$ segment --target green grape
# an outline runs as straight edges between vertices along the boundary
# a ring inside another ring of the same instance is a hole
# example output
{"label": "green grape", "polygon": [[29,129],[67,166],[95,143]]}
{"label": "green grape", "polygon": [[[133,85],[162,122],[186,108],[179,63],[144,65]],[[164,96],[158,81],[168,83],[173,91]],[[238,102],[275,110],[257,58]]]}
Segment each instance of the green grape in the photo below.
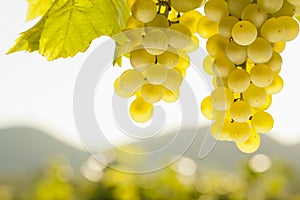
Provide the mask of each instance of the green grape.
{"label": "green grape", "polygon": [[217,110],[225,110],[229,109],[233,101],[233,95],[229,88],[223,87],[217,87],[219,88],[215,88],[211,94],[211,102],[213,107]]}
{"label": "green grape", "polygon": [[265,101],[261,106],[257,107],[255,107],[255,110],[263,110],[261,111],[266,110],[270,107],[270,106],[272,102],[272,95],[268,94],[266,96],[266,100]]}
{"label": "green grape", "polygon": [[230,109],[230,115],[233,120],[237,122],[245,122],[250,119],[251,113],[251,109],[250,105],[246,102],[242,101],[237,101],[233,103]]}
{"label": "green grape", "polygon": [[133,68],[139,71],[143,71],[147,69],[150,65],[154,64],[156,60],[155,56],[150,54],[144,49],[142,48],[143,49],[139,49],[133,50],[130,54],[130,62]]}
{"label": "green grape", "polygon": [[159,29],[153,29],[146,33],[145,37],[144,35],[143,43],[144,47],[148,53],[152,54],[153,55],[159,55],[163,53],[167,50],[168,46],[168,37],[165,33],[165,32]]}
{"label": "green grape", "polygon": [[296,6],[300,6],[300,1],[298,0],[287,0],[291,5]]}
{"label": "green grape", "polygon": [[216,75],[225,78],[223,77],[228,77],[231,72],[235,69],[235,65],[231,61],[226,58],[228,57],[217,57],[214,61],[213,66],[213,70]]}
{"label": "green grape", "polygon": [[292,16],[290,17],[294,16],[295,12],[295,6],[291,5],[288,1],[285,0],[283,3],[283,5],[279,11],[273,14],[273,17],[288,16]]}
{"label": "green grape", "polygon": [[153,110],[154,110],[153,104],[146,102],[142,97],[138,97],[140,98],[137,98],[131,103],[129,111],[131,118],[135,121],[139,123],[144,123],[150,120],[153,114]]}
{"label": "green grape", "polygon": [[202,64],[203,68],[206,73],[210,75],[214,75],[213,67],[214,59],[210,56],[209,55],[205,57]]}
{"label": "green grape", "polygon": [[146,74],[145,77],[148,82],[152,84],[161,84],[166,80],[167,76],[167,69],[164,65],[158,64],[153,64],[146,70]]}
{"label": "green grape", "polygon": [[284,24],[285,29],[285,33],[282,40],[286,42],[289,41],[293,40],[298,36],[299,32],[299,25],[297,21],[292,17],[288,16],[282,16],[277,19],[280,21]]}
{"label": "green grape", "polygon": [[232,122],[229,128],[229,133],[234,142],[244,142],[249,138],[250,134],[250,127],[248,123],[246,122],[239,122],[233,121],[235,122]]}
{"label": "green grape", "polygon": [[209,38],[206,43],[206,49],[210,56],[214,57],[215,58],[219,56],[224,56],[224,50],[228,44],[228,41],[220,35],[218,34],[216,34]]}
{"label": "green grape", "polygon": [[261,33],[262,37],[266,39],[268,41],[272,43],[278,42],[282,40],[285,34],[285,27],[282,21],[276,18],[270,18],[262,25],[261,29]]}
{"label": "green grape", "polygon": [[227,58],[232,62],[238,65],[239,64],[241,64],[245,62],[247,58],[247,50],[245,46],[242,46],[233,41],[231,41],[228,45],[227,47],[226,45],[225,51]]}
{"label": "green grape", "polygon": [[199,21],[197,25],[197,33],[203,38],[207,39],[218,33],[218,23],[210,20],[207,16],[203,16]]}
{"label": "green grape", "polygon": [[227,80],[227,78],[223,78],[218,76],[214,76],[213,79],[213,84],[215,88],[220,87],[228,87]]}
{"label": "green grape", "polygon": [[280,10],[283,5],[284,0],[257,0],[257,2],[260,8],[262,8],[265,12],[270,13],[274,13]]}
{"label": "green grape", "polygon": [[269,66],[268,66],[264,64],[259,64],[255,66],[254,66],[251,71],[250,74],[250,78],[253,84],[259,87],[266,87],[272,83],[273,79],[273,73]]}
{"label": "green grape", "polygon": [[272,55],[272,47],[270,43],[266,40],[262,38],[258,37],[253,43],[247,47],[247,53],[249,58],[255,63],[265,63],[269,61],[271,59]]}
{"label": "green grape", "polygon": [[232,36],[235,42],[239,44],[244,46],[249,45],[254,42],[257,36],[257,30],[256,28],[251,22],[247,21],[240,21],[234,25],[232,29]]}
{"label": "green grape", "polygon": [[173,24],[167,29],[167,33],[169,41],[169,45],[177,49],[181,49],[189,45],[191,41],[191,34],[190,30],[183,25],[181,24]]}
{"label": "green grape", "polygon": [[139,21],[134,17],[132,15],[128,17],[127,22],[127,28],[131,29],[136,28],[142,28],[144,27],[144,23],[143,23]]}
{"label": "green grape", "polygon": [[250,85],[250,77],[247,71],[246,70],[237,68],[238,69],[233,70],[230,74],[228,78],[228,87],[235,93],[241,93],[247,90]]}
{"label": "green grape", "polygon": [[179,88],[182,83],[183,80],[183,76],[176,70],[172,69],[168,69],[167,71],[167,75],[165,81],[164,80],[163,85],[167,88],[171,90],[175,90]]}
{"label": "green grape", "polygon": [[248,89],[243,93],[243,97],[245,101],[249,103],[251,107],[258,107],[262,105],[266,100],[266,92],[264,88],[258,87],[252,84],[248,87]]}
{"label": "green grape", "polygon": [[217,140],[222,141],[232,141],[231,135],[229,134],[229,130],[231,125],[229,120],[225,119],[218,119],[220,120],[216,120],[210,127],[210,132],[211,136]]}
{"label": "green grape", "polygon": [[129,92],[123,89],[120,84],[120,77],[119,77],[115,80],[114,85],[114,90],[117,95],[123,98],[128,98],[132,96],[133,96],[134,93]]}
{"label": "green grape", "polygon": [[253,3],[254,4],[250,4],[243,9],[241,16],[242,20],[250,21],[251,22],[258,28],[260,28],[265,21],[266,21],[268,17],[267,13],[260,9],[260,8],[257,4]]}
{"label": "green grape", "polygon": [[279,76],[280,75],[275,74],[272,82],[269,86],[265,88],[267,94],[276,94],[278,93],[283,89],[284,83],[283,79]]}
{"label": "green grape", "polygon": [[205,97],[201,103],[201,108],[200,108],[202,113],[206,118],[211,120],[224,119],[225,117],[226,111],[223,111],[214,109],[211,103],[211,98],[212,97],[208,96],[206,98]]}
{"label": "green grape", "polygon": [[229,12],[227,2],[222,0],[211,0],[207,2],[204,7],[204,11],[206,15],[210,20],[218,22],[219,21],[224,17],[229,15]]}
{"label": "green grape", "polygon": [[282,58],[279,53],[278,53],[274,51],[273,52],[271,59],[265,64],[268,65],[273,72],[276,72],[281,70],[281,67],[283,62]]}
{"label": "green grape", "polygon": [[167,28],[169,27],[169,22],[167,18],[167,17],[162,14],[156,14],[156,15],[153,20],[145,24],[146,27],[152,27]]}
{"label": "green grape", "polygon": [[179,97],[180,93],[180,90],[178,89],[174,90],[170,90],[166,88],[164,88],[164,95],[162,99],[164,99],[162,100],[168,103],[172,103],[177,101]]}
{"label": "green grape", "polygon": [[138,20],[144,23],[147,23],[153,20],[156,15],[156,7],[155,3],[151,0],[136,0],[132,6],[131,9],[132,15]]}
{"label": "green grape", "polygon": [[181,12],[186,12],[194,9],[200,7],[203,2],[203,0],[183,0],[185,1],[179,0],[172,0],[171,3],[171,5],[176,11]]}
{"label": "green grape", "polygon": [[192,52],[196,51],[199,47],[199,39],[194,35],[192,35],[191,39],[191,43],[187,46],[184,48],[182,49],[187,52]]}
{"label": "green grape", "polygon": [[146,84],[142,86],[141,91],[141,95],[146,102],[151,103],[156,103],[158,102],[163,98],[164,94],[164,87],[159,85]]}
{"label": "green grape", "polygon": [[241,18],[241,14],[244,8],[250,4],[251,4],[252,0],[227,0],[230,14],[232,16],[234,16],[238,18]]}
{"label": "green grape", "polygon": [[274,121],[272,116],[268,113],[263,111],[260,111],[256,113],[252,116],[251,123],[251,125],[257,132],[262,133],[266,133],[270,131],[273,127],[274,125]]}
{"label": "green grape", "polygon": [[260,145],[260,137],[258,133],[252,128],[251,130],[250,128],[250,135],[248,139],[246,141],[242,142],[236,142],[236,146],[237,146],[239,150],[245,153],[252,153],[258,150],[258,149]]}
{"label": "green grape", "polygon": [[235,24],[239,21],[238,18],[237,18],[233,16],[225,16],[227,17],[223,17],[220,21],[218,26],[218,30],[219,34],[225,38],[230,38],[232,35],[232,29]]}
{"label": "green grape", "polygon": [[197,26],[199,21],[202,17],[201,13],[195,10],[190,10],[190,11],[183,13],[183,14],[180,18],[180,22],[181,24],[185,24],[190,30],[193,34],[197,32]]}
{"label": "green grape", "polygon": [[273,50],[274,51],[278,53],[284,52],[282,51],[284,50],[286,45],[285,42],[281,41],[274,43],[272,48]]}
{"label": "green grape", "polygon": [[179,56],[176,51],[175,49],[168,48],[164,53],[157,56],[157,60],[159,64],[165,65],[165,67],[169,68],[173,68],[178,64],[179,60]]}
{"label": "green grape", "polygon": [[126,91],[130,93],[133,93],[141,87],[144,83],[144,78],[142,74],[138,71],[133,69],[128,69],[130,70],[127,70],[121,74],[119,82],[120,86]]}

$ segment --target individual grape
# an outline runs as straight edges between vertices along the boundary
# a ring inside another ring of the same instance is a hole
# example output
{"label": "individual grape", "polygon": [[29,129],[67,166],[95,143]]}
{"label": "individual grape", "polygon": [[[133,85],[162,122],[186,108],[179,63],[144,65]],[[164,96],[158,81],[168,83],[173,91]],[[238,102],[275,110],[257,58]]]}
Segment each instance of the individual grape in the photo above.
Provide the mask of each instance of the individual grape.
{"label": "individual grape", "polygon": [[169,26],[169,22],[166,16],[162,14],[158,14],[160,13],[156,14],[156,15],[153,20],[145,24],[146,27],[153,27],[164,28],[168,28]]}
{"label": "individual grape", "polygon": [[238,18],[237,18],[233,16],[225,16],[227,17],[223,17],[220,21],[218,26],[218,30],[219,34],[225,38],[230,38],[232,35],[232,29],[235,24],[239,21]]}
{"label": "individual grape", "polygon": [[142,48],[143,49],[139,49],[133,50],[130,54],[130,62],[133,68],[139,71],[143,71],[147,69],[150,65],[154,64],[156,60],[155,56],[150,54],[144,49]]}
{"label": "individual grape", "polygon": [[237,142],[242,142],[246,141],[249,138],[250,134],[250,126],[245,122],[239,122],[233,121],[235,122],[232,122],[230,127],[229,128],[229,132],[232,139]]}
{"label": "individual grape", "polygon": [[270,18],[262,25],[261,29],[261,33],[262,37],[266,39],[268,41],[272,43],[278,42],[282,40],[286,33],[284,23],[280,20],[276,18]]}
{"label": "individual grape", "polygon": [[229,13],[228,6],[226,1],[218,0],[211,0],[207,2],[204,7],[204,11],[206,15],[210,20],[218,22],[219,21],[224,17],[229,15]]}
{"label": "individual grape", "polygon": [[261,111],[266,110],[270,107],[270,106],[272,102],[272,95],[268,94],[266,95],[266,99],[264,103],[258,107],[255,107],[255,110],[263,110]]}
{"label": "individual grape", "polygon": [[287,0],[291,5],[296,6],[300,6],[300,2],[297,0]]}
{"label": "individual grape", "polygon": [[230,115],[233,120],[237,122],[245,122],[250,119],[251,113],[251,109],[250,105],[246,102],[242,101],[235,101],[230,108]]}
{"label": "individual grape", "polygon": [[180,23],[186,25],[186,27],[188,27],[193,34],[197,32],[197,26],[199,21],[202,17],[201,13],[195,10],[190,10],[190,11],[183,13],[183,14],[180,18]]}
{"label": "individual grape", "polygon": [[213,67],[214,59],[210,56],[209,55],[205,57],[202,64],[203,68],[206,73],[210,75],[214,75]]}
{"label": "individual grape", "polygon": [[247,47],[247,53],[249,58],[255,63],[265,63],[269,61],[271,59],[272,55],[272,47],[270,43],[264,39],[259,37],[253,43]]}
{"label": "individual grape", "polygon": [[251,4],[252,0],[227,0],[228,5],[230,14],[232,16],[234,16],[238,18],[241,18],[241,14],[244,8],[250,4]]}
{"label": "individual grape", "polygon": [[257,31],[256,27],[250,22],[248,21],[240,21],[234,25],[232,31],[232,36],[235,42],[239,44],[244,46],[249,45],[254,42],[257,36]]}
{"label": "individual grape", "polygon": [[166,80],[167,76],[167,69],[164,65],[158,64],[152,64],[146,71],[145,79],[146,77],[146,79],[149,83],[157,85],[157,84],[161,84]]}
{"label": "individual grape", "polygon": [[200,7],[203,2],[203,0],[183,0],[185,1],[179,0],[172,0],[171,5],[176,11],[181,12],[186,12],[194,9]]}
{"label": "individual grape", "polygon": [[144,47],[148,53],[152,54],[153,55],[159,55],[163,53],[167,50],[168,46],[168,37],[165,33],[165,32],[159,29],[153,29],[146,33],[145,37],[144,35],[143,43]]}
{"label": "individual grape", "polygon": [[119,77],[115,80],[114,85],[114,90],[116,94],[120,97],[124,98],[128,98],[132,96],[133,96],[134,93],[129,92],[123,89],[120,84],[120,77]]}
{"label": "individual grape", "polygon": [[282,51],[284,50],[286,45],[285,42],[281,41],[274,43],[272,48],[274,49],[272,50],[278,53],[284,52]]}
{"label": "individual grape", "polygon": [[199,47],[199,39],[194,35],[192,35],[190,44],[184,48],[182,49],[187,52],[192,52],[196,51]]}
{"label": "individual grape", "polygon": [[172,49],[168,48],[170,49],[167,49],[164,53],[157,56],[157,60],[159,64],[165,65],[165,67],[169,68],[173,68],[178,64],[179,60],[179,56],[176,51],[177,50]]}
{"label": "individual grape", "polygon": [[213,107],[217,110],[225,110],[229,109],[233,101],[233,95],[229,88],[223,87],[217,87],[219,88],[215,88],[211,94],[211,102]]}
{"label": "individual grape", "polygon": [[257,0],[257,2],[260,8],[262,8],[265,12],[270,13],[274,13],[280,10],[283,5],[283,1],[285,0]]}
{"label": "individual grape", "polygon": [[213,66],[213,70],[216,75],[222,77],[228,77],[231,72],[235,69],[235,67],[234,63],[233,63],[225,57],[217,57],[214,61]]}
{"label": "individual grape", "polygon": [[243,69],[236,68],[238,69],[233,70],[230,74],[228,78],[228,86],[233,92],[237,93],[241,93],[247,90],[250,85],[250,77],[248,73],[248,72]]}
{"label": "individual grape", "polygon": [[248,139],[246,141],[242,142],[236,142],[236,146],[237,146],[239,150],[245,153],[252,153],[258,150],[258,149],[260,145],[260,137],[258,133],[252,128],[251,130],[250,128],[250,135]]}
{"label": "individual grape", "polygon": [[267,94],[276,94],[278,93],[283,89],[284,83],[283,79],[279,76],[280,75],[275,74],[272,82],[269,86],[265,88]]}
{"label": "individual grape", "polygon": [[197,33],[203,38],[207,39],[214,35],[218,33],[218,23],[210,20],[207,16],[203,16],[199,21],[197,25]]}
{"label": "individual grape", "polygon": [[136,18],[131,15],[131,16],[128,17],[127,21],[126,25],[127,23],[127,28],[131,29],[136,28],[142,28],[144,27],[144,23],[141,22],[136,19]]}
{"label": "individual grape", "polygon": [[274,121],[272,116],[268,113],[263,111],[260,111],[256,113],[252,116],[251,123],[251,125],[257,132],[262,133],[266,133],[270,131],[273,127],[274,125]]}
{"label": "individual grape", "polygon": [[146,84],[142,86],[141,91],[141,95],[146,102],[151,103],[156,103],[160,101],[163,98],[164,94],[164,87],[159,85]]}
{"label": "individual grape", "polygon": [[271,59],[265,64],[268,65],[273,72],[281,71],[280,70],[283,62],[282,58],[279,53],[278,53],[274,51],[273,52]]}
{"label": "individual grape", "polygon": [[211,136],[217,140],[222,141],[232,141],[231,135],[229,133],[230,126],[231,124],[229,123],[231,122],[226,119],[217,119],[210,127],[210,132]]}
{"label": "individual grape", "polygon": [[285,28],[285,33],[282,40],[286,42],[289,41],[293,40],[298,36],[299,32],[299,25],[297,21],[292,17],[288,16],[282,16],[277,19],[282,22]]}
{"label": "individual grape", "polygon": [[239,64],[241,64],[245,62],[247,58],[247,50],[245,46],[238,45],[236,42],[232,41],[227,45],[229,46],[226,46],[225,51],[227,58],[232,62],[238,65]]}
{"label": "individual grape", "polygon": [[131,118],[135,121],[139,123],[144,123],[150,120],[153,114],[153,110],[154,110],[153,104],[146,102],[142,97],[138,97],[140,98],[137,98],[131,103],[129,111]]}
{"label": "individual grape", "polygon": [[272,83],[273,79],[273,73],[269,66],[268,66],[264,64],[259,64],[255,66],[254,66],[251,71],[250,74],[250,78],[253,84],[259,87],[266,87],[270,85]]}
{"label": "individual grape", "polygon": [[228,87],[227,81],[227,77],[225,78],[220,77],[218,76],[214,76],[213,79],[213,84],[215,88],[220,87]]}
{"label": "individual grape", "polygon": [[168,103],[172,103],[177,101],[179,97],[180,93],[180,90],[178,89],[174,90],[170,90],[166,88],[164,88],[164,95],[162,99],[164,99],[162,100]]}
{"label": "individual grape", "polygon": [[138,20],[144,23],[147,23],[153,20],[156,15],[156,7],[155,3],[151,0],[136,0],[132,6],[131,9],[132,15]]}
{"label": "individual grape", "polygon": [[251,107],[258,107],[262,105],[266,100],[266,92],[264,88],[258,87],[252,84],[248,87],[248,89],[243,93],[243,97],[245,101],[249,103]]}
{"label": "individual grape", "polygon": [[167,29],[167,33],[169,41],[169,45],[177,49],[181,49],[189,45],[191,41],[191,34],[190,30],[183,25],[181,24],[173,24]]}
{"label": "individual grape", "polygon": [[228,41],[220,35],[218,34],[216,34],[209,38],[206,43],[206,49],[210,56],[215,57],[213,58],[224,56],[224,50],[228,44]]}
{"label": "individual grape", "polygon": [[253,3],[254,4],[250,4],[243,9],[241,16],[242,20],[250,21],[252,23],[258,28],[260,28],[265,21],[266,21],[268,17],[267,13],[262,10],[257,4]]}
{"label": "individual grape", "polygon": [[221,119],[225,119],[225,117],[226,111],[223,111],[214,109],[211,103],[211,98],[212,97],[208,96],[206,98],[205,97],[201,103],[201,108],[200,108],[202,113],[207,119],[214,120]]}
{"label": "individual grape", "polygon": [[167,70],[167,75],[165,81],[164,80],[163,85],[167,88],[171,90],[175,90],[179,88],[182,83],[183,79],[183,76],[176,70],[171,69]]}
{"label": "individual grape", "polygon": [[120,86],[126,91],[130,93],[132,93],[136,91],[138,89],[144,84],[144,78],[142,74],[138,71],[133,69],[128,69],[130,70],[127,70],[121,74],[119,82]]}
{"label": "individual grape", "polygon": [[292,16],[290,17],[294,16],[295,12],[295,6],[291,5],[288,1],[284,0],[283,4],[280,10],[272,15],[274,16],[272,17],[290,16]]}

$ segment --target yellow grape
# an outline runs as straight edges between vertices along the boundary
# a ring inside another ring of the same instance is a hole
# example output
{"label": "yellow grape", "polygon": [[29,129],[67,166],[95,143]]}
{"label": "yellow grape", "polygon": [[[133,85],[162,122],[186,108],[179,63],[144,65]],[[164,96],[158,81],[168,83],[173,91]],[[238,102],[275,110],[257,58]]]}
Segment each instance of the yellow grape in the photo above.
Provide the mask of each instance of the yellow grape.
{"label": "yellow grape", "polygon": [[120,77],[119,77],[115,80],[114,85],[114,90],[117,95],[123,98],[128,98],[132,96],[133,96],[134,93],[129,92],[123,89],[120,84],[119,81],[120,81]]}
{"label": "yellow grape", "polygon": [[184,48],[182,49],[187,52],[192,52],[196,51],[199,47],[199,39],[196,37],[198,36],[192,35],[190,44]]}
{"label": "yellow grape", "polygon": [[132,6],[131,9],[132,15],[138,20],[144,23],[147,23],[154,19],[154,18],[156,15],[156,7],[155,3],[151,0],[136,0]]}
{"label": "yellow grape", "polygon": [[251,4],[252,0],[227,0],[229,9],[230,15],[234,16],[238,18],[241,18],[241,14],[244,8],[250,4]]}
{"label": "yellow grape", "polygon": [[191,41],[191,37],[192,33],[191,32],[188,28],[181,24],[173,24],[167,29],[167,33],[169,41],[169,45],[177,49],[181,49],[189,45]]}
{"label": "yellow grape", "polygon": [[253,62],[248,58],[246,62],[246,70],[249,74],[251,70],[256,64]]}
{"label": "yellow grape", "polygon": [[202,100],[201,104],[201,108],[200,108],[202,113],[206,118],[210,120],[225,119],[225,117],[226,111],[223,111],[214,109],[211,103],[211,98],[212,97],[208,96]]}
{"label": "yellow grape", "polygon": [[127,20],[127,28],[131,29],[136,28],[142,28],[144,27],[144,23],[143,23],[139,21],[134,17],[131,15],[130,15]]}
{"label": "yellow grape", "polygon": [[226,16],[230,15],[229,14],[228,6],[226,1],[216,0],[211,0],[207,2],[204,7],[204,11],[206,15],[210,20],[218,22],[219,21]]}
{"label": "yellow grape", "polygon": [[217,119],[210,127],[210,132],[211,136],[217,140],[222,141],[232,141],[231,135],[229,134],[229,130],[231,125],[229,120],[225,119]]}
{"label": "yellow grape", "polygon": [[262,10],[258,5],[253,3],[254,4],[250,4],[243,9],[241,16],[242,20],[250,21],[251,22],[258,28],[260,28],[265,21],[266,21],[268,17],[267,13]]}
{"label": "yellow grape", "polygon": [[163,85],[167,88],[171,90],[175,90],[179,88],[182,83],[183,80],[183,76],[176,70],[172,69],[168,69],[167,71],[167,75],[165,81],[164,80]]}
{"label": "yellow grape", "polygon": [[153,110],[154,110],[153,104],[146,102],[142,97],[138,97],[140,98],[137,98],[131,103],[129,111],[131,118],[135,121],[139,123],[144,123],[150,120],[153,114]]}
{"label": "yellow grape", "polygon": [[251,121],[251,125],[257,132],[262,133],[266,133],[270,131],[273,127],[274,125],[274,121],[272,116],[268,113],[263,111],[258,111],[260,112],[256,112],[252,117]]}
{"label": "yellow grape", "polygon": [[267,94],[276,94],[278,93],[283,89],[284,83],[283,79],[279,76],[280,75],[275,74],[272,82],[269,86],[265,88]]}
{"label": "yellow grape", "polygon": [[223,77],[228,77],[231,72],[235,69],[235,65],[231,61],[226,58],[228,57],[217,57],[214,61],[213,66],[213,70],[216,75],[225,78]]}
{"label": "yellow grape", "polygon": [[230,74],[228,78],[228,86],[233,92],[237,93],[241,93],[247,90],[250,85],[250,77],[247,71],[246,70],[237,68],[238,69],[233,70]]}
{"label": "yellow grape", "polygon": [[292,17],[295,13],[295,6],[291,5],[287,0],[284,0],[283,4],[280,10],[277,12],[273,14],[273,17],[287,16],[291,16]]}
{"label": "yellow grape", "polygon": [[186,12],[194,9],[200,7],[203,2],[203,0],[183,0],[185,1],[179,0],[172,0],[171,3],[171,5],[176,11],[181,12]]}
{"label": "yellow grape", "polygon": [[232,122],[229,128],[229,133],[232,139],[236,142],[243,142],[245,141],[249,138],[250,134],[250,127],[248,123],[246,122],[239,122],[233,121],[235,122]]}
{"label": "yellow grape", "polygon": [[214,60],[211,56],[207,55],[204,59],[202,65],[205,72],[210,75],[214,75],[213,66]]}
{"label": "yellow grape", "polygon": [[254,42],[257,36],[257,31],[256,27],[250,22],[248,21],[240,21],[234,25],[232,31],[232,36],[235,42],[239,44],[244,46],[249,45]]}
{"label": "yellow grape", "polygon": [[145,37],[144,35],[143,43],[144,47],[148,53],[152,54],[153,55],[159,55],[163,53],[167,50],[168,46],[168,37],[165,33],[165,32],[159,29],[153,29],[146,33]]}
{"label": "yellow grape", "polygon": [[278,53],[274,51],[273,52],[271,59],[265,64],[268,65],[273,72],[281,71],[280,70],[283,62],[282,58],[279,53]]}
{"label": "yellow grape", "polygon": [[280,20],[276,18],[270,18],[262,25],[261,30],[261,34],[263,38],[272,43],[278,42],[282,40],[286,33],[285,27],[283,22]]}
{"label": "yellow grape", "polygon": [[142,49],[138,49],[134,50],[130,53],[130,62],[133,68],[139,71],[143,71],[147,69],[150,65],[154,64],[156,60],[155,56],[150,54],[143,48]]}
{"label": "yellow grape", "polygon": [[167,69],[164,65],[158,64],[153,64],[146,70],[146,74],[145,77],[148,82],[152,84],[161,84],[166,80],[167,76]]}
{"label": "yellow grape", "polygon": [[164,94],[164,87],[159,85],[145,84],[147,85],[143,85],[141,89],[141,94],[144,100],[149,103],[156,103],[160,101],[163,98]]}
{"label": "yellow grape", "polygon": [[145,24],[146,27],[152,27],[167,28],[169,27],[169,22],[166,16],[162,14],[156,14],[156,15],[153,20]]}
{"label": "yellow grape", "polygon": [[238,65],[239,64],[241,64],[245,62],[247,58],[247,50],[245,46],[242,46],[233,41],[231,41],[225,49],[225,52],[228,59],[232,62]]}
{"label": "yellow grape", "polygon": [[284,52],[282,51],[285,49],[286,43],[282,41],[274,43],[272,48],[274,49],[272,50],[278,53]]}
{"label": "yellow grape", "polygon": [[131,8],[133,4],[134,4],[136,0],[127,0],[127,5],[128,3],[129,8]]}
{"label": "yellow grape", "polygon": [[236,142],[236,146],[237,146],[239,150],[245,153],[252,153],[258,150],[258,149],[260,145],[260,137],[258,133],[252,128],[251,130],[250,128],[250,135],[248,139],[246,141],[242,142]]}
{"label": "yellow grape", "polygon": [[234,102],[230,108],[230,115],[233,120],[237,122],[244,122],[248,121],[251,115],[251,109],[250,104],[244,101],[239,100],[239,101]]}
{"label": "yellow grape", "polygon": [[215,88],[220,87],[228,87],[227,80],[227,78],[223,78],[218,76],[214,76],[213,79],[213,84]]}
{"label": "yellow grape", "polygon": [[259,64],[255,66],[254,66],[251,71],[250,74],[250,78],[253,84],[259,87],[266,87],[270,85],[272,83],[273,79],[273,72],[270,68],[270,67],[264,64]]}
{"label": "yellow grape", "polygon": [[224,50],[228,44],[228,41],[220,35],[218,34],[216,34],[209,38],[206,43],[206,49],[210,56],[214,57],[215,58],[219,56],[224,56]]}
{"label": "yellow grape", "polygon": [[270,43],[266,40],[262,38],[258,37],[253,43],[247,47],[247,53],[249,58],[255,63],[265,63],[269,61],[271,59],[272,55],[272,47]]}
{"label": "yellow grape", "polygon": [[266,100],[266,92],[264,88],[258,87],[252,84],[248,87],[248,89],[243,93],[243,97],[245,101],[249,103],[251,107],[258,107],[262,105]]}
{"label": "yellow grape", "polygon": [[265,101],[261,106],[257,107],[255,107],[255,110],[263,110],[261,111],[266,110],[270,107],[270,106],[272,102],[272,95],[268,94],[266,96],[266,100]]}
{"label": "yellow grape", "polygon": [[176,50],[170,48],[168,49],[164,52],[164,53],[157,56],[157,60],[159,64],[165,65],[165,67],[169,68],[173,68],[178,64],[179,60],[179,56],[176,51]]}
{"label": "yellow grape", "polygon": [[197,32],[197,26],[199,21],[202,17],[201,13],[195,10],[190,10],[190,11],[183,13],[183,14],[180,18],[180,23],[185,24],[190,30],[192,34],[193,32],[193,34]]}
{"label": "yellow grape", "polygon": [[284,0],[257,0],[257,2],[260,8],[262,8],[265,12],[270,13],[274,13],[280,10],[283,4]]}
{"label": "yellow grape", "polygon": [[179,59],[177,64],[176,67],[182,69],[187,69],[190,65],[190,58],[188,54],[184,51],[178,51]]}
{"label": "yellow grape", "polygon": [[292,17],[288,16],[282,16],[277,19],[282,22],[285,28],[285,33],[282,40],[286,42],[289,41],[293,40],[298,36],[299,32],[299,25],[297,21]]}
{"label": "yellow grape", "polygon": [[290,4],[296,6],[300,6],[300,1],[296,0],[287,0]]}
{"label": "yellow grape", "polygon": [[166,88],[164,88],[164,95],[162,99],[164,99],[162,100],[168,103],[172,103],[177,101],[179,97],[180,93],[180,90],[178,89],[174,90],[170,90]]}
{"label": "yellow grape", "polygon": [[233,16],[225,16],[227,17],[223,17],[220,21],[218,27],[218,31],[220,35],[226,38],[230,38],[232,34],[232,29],[235,24],[239,21],[238,18],[237,18]]}
{"label": "yellow grape", "polygon": [[138,71],[133,69],[128,69],[130,70],[127,70],[121,74],[119,82],[120,86],[126,91],[130,93],[132,93],[139,89],[144,83],[144,78],[142,74]]}
{"label": "yellow grape", "polygon": [[199,21],[197,25],[197,33],[203,38],[207,39],[214,35],[218,33],[218,23],[210,20],[207,16],[203,16]]}
{"label": "yellow grape", "polygon": [[213,107],[217,110],[225,110],[229,109],[233,101],[233,95],[229,88],[223,87],[217,87],[219,88],[215,88],[211,94],[211,102]]}

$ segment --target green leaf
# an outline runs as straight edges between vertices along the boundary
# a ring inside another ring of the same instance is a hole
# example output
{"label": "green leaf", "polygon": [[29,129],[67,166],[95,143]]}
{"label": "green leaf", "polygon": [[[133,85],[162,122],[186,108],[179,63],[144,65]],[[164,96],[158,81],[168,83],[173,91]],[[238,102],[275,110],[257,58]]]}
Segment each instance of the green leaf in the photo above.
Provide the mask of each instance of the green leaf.
{"label": "green leaf", "polygon": [[27,21],[32,20],[36,18],[44,15],[48,10],[51,6],[54,0],[27,0],[27,1],[29,5],[27,13],[27,17],[26,19]]}
{"label": "green leaf", "polygon": [[84,52],[90,45],[93,40],[103,35],[112,36],[120,32],[125,26],[127,18],[129,15],[129,9],[126,3],[126,0],[55,0],[51,7],[39,22],[33,27],[27,31],[22,33],[20,37],[17,39],[16,44],[7,52],[10,53],[25,50],[30,52],[38,50],[40,54],[47,57],[48,60],[53,60],[59,58],[65,58],[70,56],[74,56],[79,52]]}

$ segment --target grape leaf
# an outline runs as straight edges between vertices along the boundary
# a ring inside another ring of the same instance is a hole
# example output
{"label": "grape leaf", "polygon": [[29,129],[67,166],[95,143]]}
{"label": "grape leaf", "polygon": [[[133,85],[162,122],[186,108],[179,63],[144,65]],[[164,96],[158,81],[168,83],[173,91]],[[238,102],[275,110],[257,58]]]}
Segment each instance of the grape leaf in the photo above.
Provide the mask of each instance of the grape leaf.
{"label": "grape leaf", "polygon": [[120,32],[125,26],[127,18],[129,15],[129,9],[126,0],[55,0],[51,7],[38,23],[33,27],[22,33],[16,41],[16,43],[7,53],[11,53],[26,50],[30,52],[38,50],[40,54],[47,57],[48,60],[53,60],[59,58],[73,57],[79,52],[84,52],[89,47],[92,40],[103,35],[112,36]]}
{"label": "grape leaf", "polygon": [[27,21],[32,20],[40,16],[43,16],[51,6],[54,0],[27,0],[28,4],[29,4],[27,12],[27,17],[26,19]]}

